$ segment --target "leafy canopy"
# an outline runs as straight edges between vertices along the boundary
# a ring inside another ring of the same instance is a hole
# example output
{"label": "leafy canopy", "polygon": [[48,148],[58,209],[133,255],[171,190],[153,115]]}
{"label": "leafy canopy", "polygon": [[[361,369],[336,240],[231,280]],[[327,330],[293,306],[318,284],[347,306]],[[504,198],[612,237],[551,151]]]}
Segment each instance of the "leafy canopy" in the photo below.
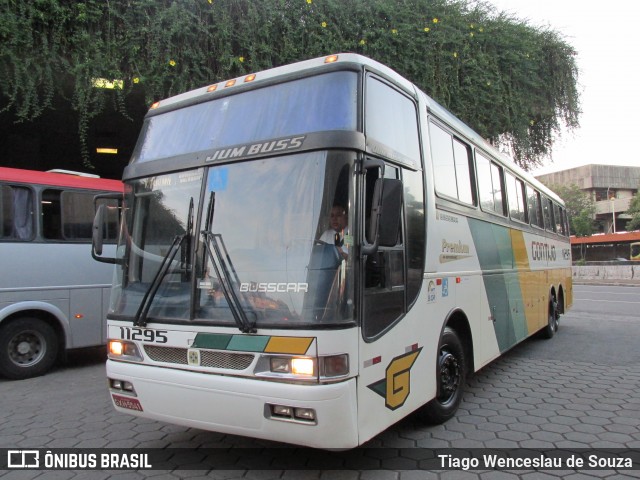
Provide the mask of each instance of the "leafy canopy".
{"label": "leafy canopy", "polygon": [[[124,99],[133,89],[142,89],[149,104],[155,100],[235,76],[322,55],[347,51],[361,53],[386,64],[408,78],[491,142],[509,149],[522,167],[531,169],[549,155],[554,140],[563,126],[570,130],[578,126],[579,100],[574,49],[555,31],[533,26],[494,10],[488,3],[459,0],[256,0],[0,0],[0,111],[10,111],[18,121],[33,119],[52,106],[54,97],[67,98],[79,115],[79,133],[84,140],[90,121],[106,108],[114,108],[127,116]],[[96,78],[123,81],[115,95],[93,86]]]}
{"label": "leafy canopy", "polygon": [[570,229],[570,234],[580,237],[589,236],[596,232],[594,221],[595,217],[596,209],[595,203],[589,194],[576,185],[551,185],[548,187],[564,200],[569,219]]}
{"label": "leafy canopy", "polygon": [[630,203],[629,208],[626,213],[632,216],[626,225],[627,232],[628,231],[640,230],[640,194],[635,194]]}

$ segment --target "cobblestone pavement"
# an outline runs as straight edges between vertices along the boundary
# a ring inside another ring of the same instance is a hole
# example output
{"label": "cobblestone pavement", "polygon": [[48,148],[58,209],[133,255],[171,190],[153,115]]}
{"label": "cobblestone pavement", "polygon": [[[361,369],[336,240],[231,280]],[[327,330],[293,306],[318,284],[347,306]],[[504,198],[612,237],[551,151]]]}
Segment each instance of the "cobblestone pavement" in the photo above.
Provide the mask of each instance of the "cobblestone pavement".
{"label": "cobblestone pavement", "polygon": [[[286,458],[271,462],[269,469],[189,470],[157,471],[0,471],[2,479],[100,479],[177,478],[321,479],[404,480],[436,478],[444,480],[473,478],[494,479],[612,478],[640,478],[640,470],[570,470],[452,471],[417,470],[409,449],[531,448],[536,449],[611,448],[640,449],[640,349],[633,348],[640,336],[640,317],[610,314],[605,325],[601,315],[576,309],[562,317],[560,332],[551,341],[530,339],[471,377],[458,415],[442,426],[424,426],[411,416],[377,436],[365,446],[376,461],[374,467],[346,469],[337,459],[343,458],[342,454],[320,452],[318,469],[292,470],[279,469],[279,465],[288,465]],[[228,448],[227,453],[242,457],[244,451],[263,455],[305,455],[305,449],[276,449],[280,444],[180,427],[119,414],[111,406],[106,387],[103,361],[105,352],[100,349],[72,354],[68,362],[46,376],[17,382],[0,380],[0,448],[22,449],[35,448]],[[412,450],[421,454],[428,450]]]}

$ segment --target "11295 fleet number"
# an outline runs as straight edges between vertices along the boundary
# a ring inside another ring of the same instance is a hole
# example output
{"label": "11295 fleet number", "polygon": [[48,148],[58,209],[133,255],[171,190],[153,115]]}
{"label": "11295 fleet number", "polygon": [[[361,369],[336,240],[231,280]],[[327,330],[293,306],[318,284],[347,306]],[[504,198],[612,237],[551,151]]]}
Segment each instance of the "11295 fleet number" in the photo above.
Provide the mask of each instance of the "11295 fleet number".
{"label": "11295 fleet number", "polygon": [[124,340],[141,341],[155,343],[167,343],[168,339],[167,335],[167,331],[125,327],[120,326],[120,337]]}

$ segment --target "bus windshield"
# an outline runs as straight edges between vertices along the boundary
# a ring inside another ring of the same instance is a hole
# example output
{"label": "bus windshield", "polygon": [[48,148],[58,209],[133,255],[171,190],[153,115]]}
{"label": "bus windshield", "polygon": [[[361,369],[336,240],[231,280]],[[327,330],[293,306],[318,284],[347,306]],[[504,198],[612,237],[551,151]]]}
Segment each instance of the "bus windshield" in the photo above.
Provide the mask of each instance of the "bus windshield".
{"label": "bus windshield", "polygon": [[110,312],[112,318],[129,319],[143,325],[145,321],[164,322],[184,321],[222,325],[236,325],[244,331],[262,327],[338,326],[354,322],[353,303],[351,213],[353,202],[353,153],[319,151],[167,174],[128,182],[125,197],[125,220],[118,250],[120,258]]}

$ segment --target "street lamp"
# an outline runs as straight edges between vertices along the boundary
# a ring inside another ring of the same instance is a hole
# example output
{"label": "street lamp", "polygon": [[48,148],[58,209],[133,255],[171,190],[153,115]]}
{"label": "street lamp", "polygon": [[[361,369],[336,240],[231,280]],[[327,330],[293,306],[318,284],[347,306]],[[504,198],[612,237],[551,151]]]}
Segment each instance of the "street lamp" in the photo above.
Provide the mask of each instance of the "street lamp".
{"label": "street lamp", "polygon": [[616,233],[615,213],[615,198],[612,197],[610,200],[611,200],[611,203],[612,219],[613,217],[612,222],[613,233]]}

